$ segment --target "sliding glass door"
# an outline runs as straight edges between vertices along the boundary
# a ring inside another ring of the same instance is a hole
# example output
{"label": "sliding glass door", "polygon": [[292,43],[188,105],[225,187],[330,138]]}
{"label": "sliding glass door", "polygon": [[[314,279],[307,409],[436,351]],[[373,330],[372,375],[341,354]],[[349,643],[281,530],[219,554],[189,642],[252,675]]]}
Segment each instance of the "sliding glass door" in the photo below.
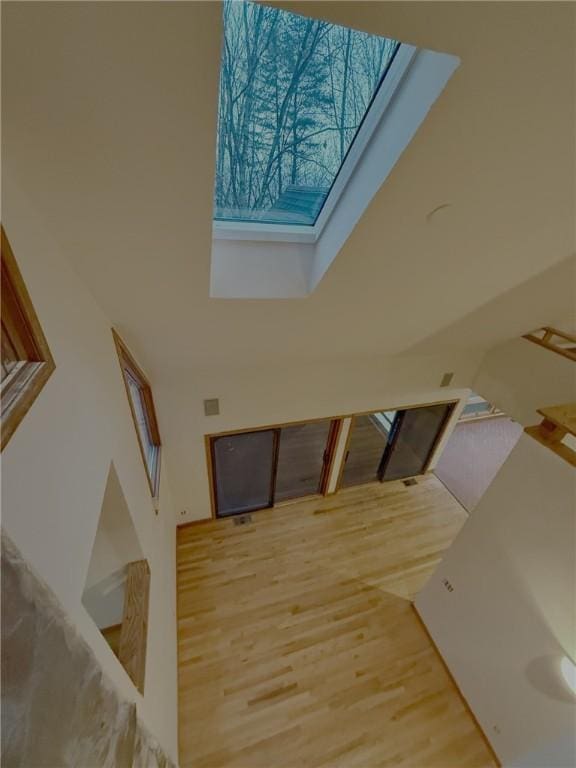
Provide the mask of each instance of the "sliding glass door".
{"label": "sliding glass door", "polygon": [[395,410],[364,415],[360,415],[353,418],[341,482],[341,487],[348,487],[378,481],[383,454],[388,444],[396,415]]}
{"label": "sliding glass door", "polygon": [[278,502],[324,492],[334,439],[338,421],[324,420],[315,422],[290,425],[265,430],[211,437],[213,483],[216,512],[216,517],[226,517],[272,506]]}
{"label": "sliding glass door", "polygon": [[[217,517],[226,517],[272,506],[276,503],[325,492],[332,460],[336,447],[339,421],[326,419],[210,438],[214,500]],[[395,480],[423,474],[454,407],[453,402],[391,411],[381,411],[353,417],[340,482],[340,487],[349,487],[379,481]],[[341,445],[339,456],[345,451]]]}
{"label": "sliding glass door", "polygon": [[287,426],[280,428],[279,451],[275,490],[275,502],[282,501],[322,493],[329,464],[331,439],[338,423],[327,420]]}
{"label": "sliding glass door", "polygon": [[399,412],[392,434],[391,439],[384,454],[379,472],[379,478],[383,481],[399,479],[421,474],[425,472],[437,442],[442,434],[447,421],[453,409],[453,404],[440,404],[409,409]]}
{"label": "sliding glass door", "polygon": [[365,484],[372,482],[399,479],[423,474],[426,470],[434,448],[454,407],[454,403],[449,403],[391,411],[382,411],[354,417],[352,423],[340,486],[347,487]]}
{"label": "sliding glass door", "polygon": [[218,517],[225,517],[272,506],[274,497],[274,483],[277,453],[278,437],[277,430],[263,430],[216,437],[212,439],[212,460],[216,513]]}

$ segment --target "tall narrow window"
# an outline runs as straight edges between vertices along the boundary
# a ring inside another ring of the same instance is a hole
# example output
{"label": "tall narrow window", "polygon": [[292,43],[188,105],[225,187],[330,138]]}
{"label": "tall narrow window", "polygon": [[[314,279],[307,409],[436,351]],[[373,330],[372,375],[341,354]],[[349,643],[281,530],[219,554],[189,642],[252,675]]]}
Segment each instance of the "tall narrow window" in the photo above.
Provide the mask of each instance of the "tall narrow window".
{"label": "tall narrow window", "polygon": [[55,367],[52,356],[3,228],[1,232],[1,399],[1,447],[4,447],[42,389]]}
{"label": "tall narrow window", "polygon": [[117,333],[113,331],[114,338],[126,387],[128,397],[139,444],[149,483],[152,496],[158,496],[161,442],[151,388],[147,378],[132,356],[124,343]]}

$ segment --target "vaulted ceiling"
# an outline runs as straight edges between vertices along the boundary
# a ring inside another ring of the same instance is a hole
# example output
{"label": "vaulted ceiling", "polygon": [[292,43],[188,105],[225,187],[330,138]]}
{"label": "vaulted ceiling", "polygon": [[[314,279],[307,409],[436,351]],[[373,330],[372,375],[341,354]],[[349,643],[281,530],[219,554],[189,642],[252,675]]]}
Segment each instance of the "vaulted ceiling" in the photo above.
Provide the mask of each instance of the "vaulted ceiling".
{"label": "vaulted ceiling", "polygon": [[[221,6],[216,2],[3,3],[3,163],[7,180],[16,180],[110,318],[122,329],[149,370],[343,358],[496,343],[542,323],[570,324],[574,268],[567,260],[574,252],[575,170],[575,5],[567,3],[367,2],[281,3],[292,10],[460,56],[462,64],[313,295],[303,300],[251,301],[209,299],[209,282],[217,91],[221,29]],[[430,219],[427,214],[441,205],[445,207]]]}

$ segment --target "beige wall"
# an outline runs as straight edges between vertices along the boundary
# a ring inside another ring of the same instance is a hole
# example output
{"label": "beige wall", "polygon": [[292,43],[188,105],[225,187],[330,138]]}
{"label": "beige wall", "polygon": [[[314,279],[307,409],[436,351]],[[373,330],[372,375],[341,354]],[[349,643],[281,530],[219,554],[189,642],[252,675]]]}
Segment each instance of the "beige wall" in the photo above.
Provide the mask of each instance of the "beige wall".
{"label": "beige wall", "polygon": [[[3,223],[54,357],[57,369],[2,453],[2,525],[28,562],[53,590],[68,615],[123,696],[137,703],[139,715],[173,758],[177,757],[177,696],[175,586],[175,525],[165,460],[162,466],[159,513],[155,515],[110,330],[111,325],[65,259],[37,214],[17,187],[3,176]],[[152,569],[145,696],[139,695],[83,606],[81,601],[111,460],[115,466],[142,549]]]}
{"label": "beige wall", "polygon": [[111,465],[107,480],[98,526],[90,558],[85,587],[90,588],[125,566],[130,562],[142,559],[143,555],[134,526],[115,468]]}
{"label": "beige wall", "polygon": [[[562,683],[559,666],[562,655],[576,656],[576,555],[573,547],[576,535],[576,474],[572,466],[524,434],[433,576],[416,599],[416,605],[454,677],[505,766],[538,766],[565,768],[576,763],[574,732],[576,701]],[[454,591],[446,590],[443,580],[448,579]]]}

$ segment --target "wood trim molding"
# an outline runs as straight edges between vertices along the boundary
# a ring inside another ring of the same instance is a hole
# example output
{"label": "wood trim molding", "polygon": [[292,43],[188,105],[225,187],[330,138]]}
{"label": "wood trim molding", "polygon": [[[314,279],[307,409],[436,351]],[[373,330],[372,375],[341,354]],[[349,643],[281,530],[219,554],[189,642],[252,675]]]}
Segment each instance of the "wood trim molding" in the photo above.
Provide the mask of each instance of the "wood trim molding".
{"label": "wood trim molding", "polygon": [[[29,410],[55,369],[55,363],[32,302],[3,227],[0,229],[1,247],[2,309],[2,334],[4,335],[6,325],[10,324],[12,338],[18,354],[22,359],[12,372],[2,381],[1,393],[2,397],[0,450],[4,449],[14,432]],[[7,315],[10,308],[10,319]]]}
{"label": "wood trim molding", "polygon": [[322,496],[328,495],[328,489],[330,480],[334,466],[335,458],[343,423],[343,420],[332,420],[330,424],[330,429],[325,449],[327,455],[327,459],[324,463],[320,484],[319,491]]}
{"label": "wood trim molding", "polygon": [[[161,440],[151,387],[148,378],[136,361],[125,343],[113,327],[112,334],[117,352],[123,380],[141,456],[152,497],[158,497],[159,491],[161,456]],[[126,368],[130,371],[131,375],[137,380],[142,391],[142,397],[151,441],[157,450],[154,464],[151,473],[146,458],[145,447],[142,442],[137,422],[137,417],[127,379]]]}
{"label": "wood trim molding", "polygon": [[474,722],[482,738],[496,765],[501,768],[502,764],[498,757],[472,709],[463,694],[451,671],[438,648],[434,640],[422,618],[414,602],[411,602],[411,607],[418,622],[429,640],[431,645],[461,700],[464,707]]}
{"label": "wood trim molding", "polygon": [[[210,519],[214,520],[217,519],[216,510],[216,492],[215,483],[216,481],[214,468],[213,449],[213,439],[210,435],[205,435],[204,438],[208,479],[210,498],[211,518],[205,518],[206,521]],[[196,523],[200,521],[192,521]]]}
{"label": "wood trim molding", "polygon": [[147,639],[150,577],[150,570],[146,559],[128,563],[125,586],[124,607],[120,635],[118,658],[132,681],[140,692],[144,692]]}
{"label": "wood trim molding", "polygon": [[[350,448],[350,446],[356,415],[349,416],[350,420],[344,448],[336,482],[334,493],[337,493],[341,490],[344,472]],[[357,414],[361,416],[365,414]]]}

